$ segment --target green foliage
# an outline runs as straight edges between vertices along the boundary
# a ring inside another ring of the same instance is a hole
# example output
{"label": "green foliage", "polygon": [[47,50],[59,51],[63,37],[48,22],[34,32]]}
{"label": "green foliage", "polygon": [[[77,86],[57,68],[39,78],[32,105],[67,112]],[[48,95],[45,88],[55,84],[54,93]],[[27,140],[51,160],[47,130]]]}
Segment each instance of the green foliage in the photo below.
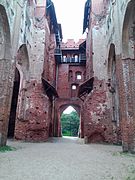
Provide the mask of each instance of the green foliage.
{"label": "green foliage", "polygon": [[4,153],[2,152],[12,151],[16,150],[16,148],[8,146],[4,146],[0,147],[0,152],[1,152]]}
{"label": "green foliage", "polygon": [[79,122],[79,117],[76,111],[73,111],[69,114],[65,114],[63,113],[61,117],[62,131],[63,136],[74,136],[74,137],[78,136]]}

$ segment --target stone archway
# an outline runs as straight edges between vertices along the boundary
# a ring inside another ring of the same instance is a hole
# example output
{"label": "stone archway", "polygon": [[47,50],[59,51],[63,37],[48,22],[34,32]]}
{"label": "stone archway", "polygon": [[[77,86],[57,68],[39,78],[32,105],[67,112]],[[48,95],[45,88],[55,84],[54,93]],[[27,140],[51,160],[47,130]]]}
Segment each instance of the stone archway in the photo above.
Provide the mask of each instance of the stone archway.
{"label": "stone archway", "polygon": [[12,94],[12,90],[14,74],[13,61],[11,61],[12,59],[11,50],[10,31],[7,14],[5,9],[1,4],[0,6],[0,69],[0,108],[0,146],[2,146],[6,145],[7,138],[8,124],[8,118],[10,113],[10,109]]}
{"label": "stone archway", "polygon": [[78,137],[79,133],[80,125],[80,115],[77,111],[78,108],[76,106],[76,110],[73,106],[68,106],[66,109],[65,108],[61,114],[60,121],[61,119],[61,130],[62,136],[67,136]]}
{"label": "stone archway", "polygon": [[[81,108],[79,104],[77,104],[69,102],[67,102],[63,103],[59,104],[59,105],[56,109],[55,113],[54,128],[54,136],[59,137],[61,136],[61,116],[63,111],[69,106],[71,106],[75,109],[79,116],[80,116],[80,112]],[[80,119],[80,125],[81,123],[81,117]]]}
{"label": "stone archway", "polygon": [[80,117],[80,106],[75,104],[65,104],[61,105],[59,109],[60,113],[61,116],[62,112],[70,106],[71,106],[76,110]]}
{"label": "stone archway", "polygon": [[125,107],[124,105],[124,109],[122,113],[123,118],[122,119],[122,132],[123,136],[122,137],[123,147],[123,151],[135,152],[135,90],[134,92],[135,86],[135,39],[135,1],[133,0],[131,0],[127,5],[124,18],[122,34],[122,60],[123,72],[124,90],[123,92],[124,96],[123,96]]}

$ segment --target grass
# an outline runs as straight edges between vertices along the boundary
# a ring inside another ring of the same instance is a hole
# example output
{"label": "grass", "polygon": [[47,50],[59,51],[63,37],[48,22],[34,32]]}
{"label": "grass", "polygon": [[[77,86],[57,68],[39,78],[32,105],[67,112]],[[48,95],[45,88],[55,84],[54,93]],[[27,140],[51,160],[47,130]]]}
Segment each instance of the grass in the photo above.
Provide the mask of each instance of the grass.
{"label": "grass", "polygon": [[68,131],[64,132],[61,134],[64,136],[72,136],[72,134]]}
{"label": "grass", "polygon": [[128,166],[128,171],[129,173],[127,177],[126,176],[125,180],[135,180],[135,166],[133,165],[129,167]]}
{"label": "grass", "polygon": [[114,156],[121,156],[130,157],[134,157],[135,159],[135,154],[133,154],[125,152],[115,152],[111,154]]}
{"label": "grass", "polygon": [[9,146],[3,146],[1,147],[0,148],[0,153],[8,152],[11,151],[15,151],[16,149],[16,148]]}

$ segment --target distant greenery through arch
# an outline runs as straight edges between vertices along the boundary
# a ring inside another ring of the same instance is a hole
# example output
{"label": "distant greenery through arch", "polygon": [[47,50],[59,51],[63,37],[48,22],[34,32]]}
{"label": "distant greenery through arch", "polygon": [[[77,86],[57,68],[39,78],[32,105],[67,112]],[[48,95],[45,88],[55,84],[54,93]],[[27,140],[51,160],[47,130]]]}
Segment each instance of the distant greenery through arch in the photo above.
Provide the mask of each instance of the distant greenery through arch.
{"label": "distant greenery through arch", "polygon": [[72,111],[70,114],[65,114],[64,112],[61,116],[62,133],[63,136],[71,136],[76,137],[78,136],[79,124],[79,120],[80,122],[78,114],[76,111]]}

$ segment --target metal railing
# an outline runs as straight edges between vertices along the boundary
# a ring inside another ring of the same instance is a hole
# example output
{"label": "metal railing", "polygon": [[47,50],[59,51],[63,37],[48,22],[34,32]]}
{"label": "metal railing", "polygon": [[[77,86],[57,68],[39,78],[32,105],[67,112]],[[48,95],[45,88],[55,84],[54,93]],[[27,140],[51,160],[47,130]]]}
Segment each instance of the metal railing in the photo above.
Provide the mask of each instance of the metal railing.
{"label": "metal railing", "polygon": [[62,52],[60,48],[56,48],[54,54],[57,62],[62,63],[80,63],[85,64],[86,62],[86,54],[79,54],[79,56],[77,57],[67,57],[63,56],[62,58]]}
{"label": "metal railing", "polygon": [[75,58],[77,57],[66,57],[68,58],[63,57],[62,59],[62,63],[85,63],[86,61],[86,55],[84,54],[80,54],[79,57]]}

